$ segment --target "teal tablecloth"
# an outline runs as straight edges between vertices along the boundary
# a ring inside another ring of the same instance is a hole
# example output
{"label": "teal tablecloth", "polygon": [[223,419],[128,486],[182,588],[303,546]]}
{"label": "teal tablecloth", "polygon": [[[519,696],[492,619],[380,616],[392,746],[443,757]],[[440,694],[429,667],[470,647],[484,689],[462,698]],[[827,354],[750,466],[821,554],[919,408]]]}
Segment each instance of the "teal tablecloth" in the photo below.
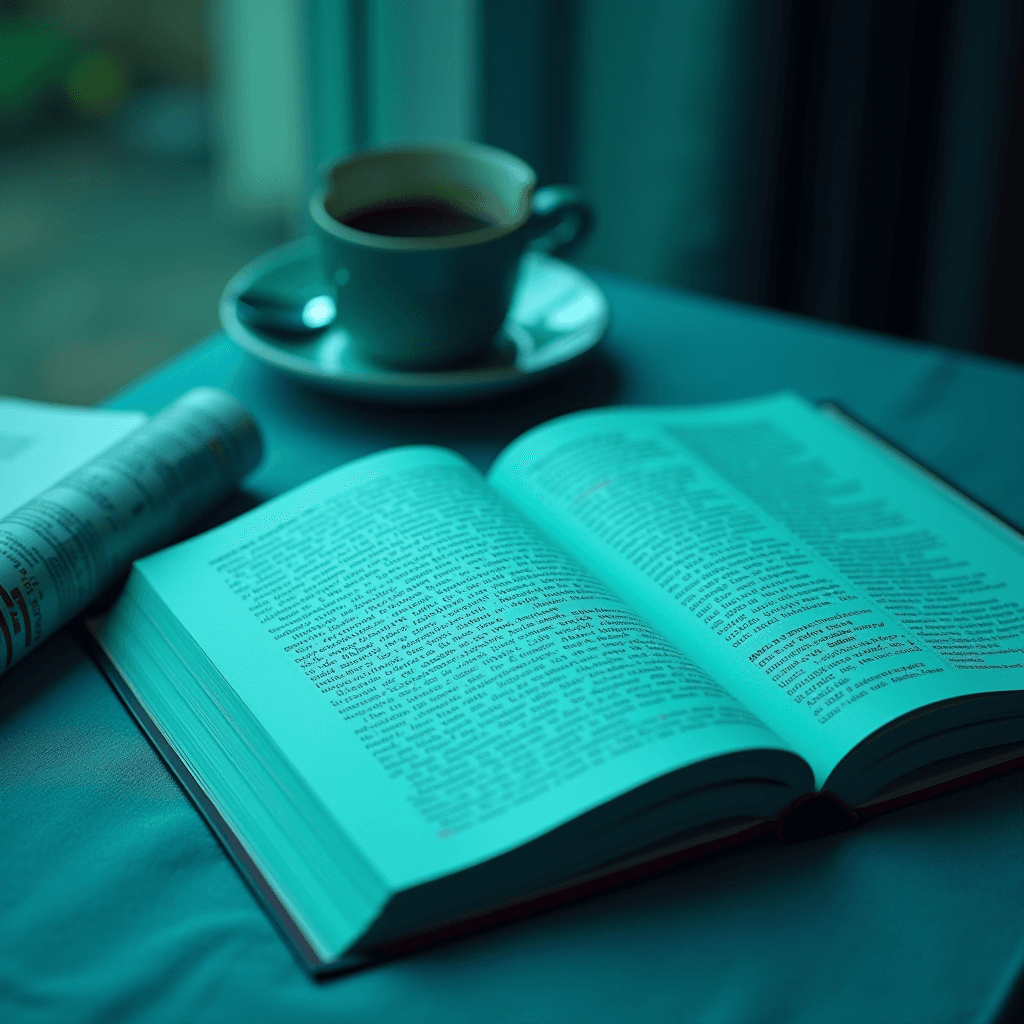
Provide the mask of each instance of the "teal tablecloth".
{"label": "teal tablecloth", "polygon": [[[606,894],[435,948],[356,975],[316,984],[300,970],[208,831],[88,659],[65,632],[17,667],[0,683],[0,821],[0,1020],[3,1024],[87,1022],[476,1022],[849,1022],[985,1022],[1015,1019],[1021,1003],[1012,993],[1024,968],[1024,773],[1018,772],[881,817],[850,832],[802,844],[745,848]],[[549,415],[597,402],[685,403],[738,397],[790,386],[813,399],[833,399],[1018,524],[1024,524],[1024,369],[666,291],[601,274],[614,315],[604,354],[588,367],[514,399],[473,408],[417,411],[342,404],[278,378],[216,336],[117,396],[110,405],[154,411],[198,382],[227,387],[251,407],[268,437],[267,459],[247,484],[254,497],[266,497],[359,454],[404,442],[436,442],[458,448],[483,468],[512,436]]]}

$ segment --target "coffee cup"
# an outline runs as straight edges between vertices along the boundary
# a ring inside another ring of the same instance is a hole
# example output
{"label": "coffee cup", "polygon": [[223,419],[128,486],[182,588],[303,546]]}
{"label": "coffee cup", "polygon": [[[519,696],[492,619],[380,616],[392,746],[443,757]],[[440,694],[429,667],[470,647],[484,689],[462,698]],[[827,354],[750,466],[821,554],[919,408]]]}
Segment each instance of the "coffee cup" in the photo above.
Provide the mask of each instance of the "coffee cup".
{"label": "coffee cup", "polygon": [[440,142],[362,150],[328,168],[326,190],[309,201],[325,278],[336,297],[339,326],[346,331],[356,352],[375,363],[402,370],[442,369],[472,363],[490,349],[509,311],[521,259],[528,246],[552,253],[582,238],[589,229],[593,211],[575,188],[553,185],[535,193],[536,175],[526,162],[497,148],[471,142]]}

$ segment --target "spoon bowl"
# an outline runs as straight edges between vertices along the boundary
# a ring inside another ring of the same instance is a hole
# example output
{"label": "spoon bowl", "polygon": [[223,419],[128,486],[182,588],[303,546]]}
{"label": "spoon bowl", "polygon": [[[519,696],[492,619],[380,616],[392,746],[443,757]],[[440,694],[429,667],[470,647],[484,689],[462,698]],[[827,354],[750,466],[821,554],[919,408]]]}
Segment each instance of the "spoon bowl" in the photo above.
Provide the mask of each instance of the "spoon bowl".
{"label": "spoon bowl", "polygon": [[337,313],[334,298],[325,294],[288,294],[264,288],[254,287],[244,291],[235,297],[238,318],[252,328],[279,333],[301,336],[322,330],[335,321]]}

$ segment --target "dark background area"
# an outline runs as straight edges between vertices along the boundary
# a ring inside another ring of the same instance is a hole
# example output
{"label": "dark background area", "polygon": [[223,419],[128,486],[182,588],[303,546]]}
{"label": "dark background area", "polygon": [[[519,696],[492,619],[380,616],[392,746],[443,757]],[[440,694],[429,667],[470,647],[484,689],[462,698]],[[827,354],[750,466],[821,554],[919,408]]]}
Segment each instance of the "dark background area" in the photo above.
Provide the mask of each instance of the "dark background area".
{"label": "dark background area", "polygon": [[[1024,361],[1024,77],[1021,46],[1024,6],[1017,0],[778,0],[771,4],[736,4],[726,45],[732,53],[731,101],[721,104],[734,157],[727,171],[734,222],[728,270],[711,290],[729,297],[887,333]],[[483,8],[485,66],[484,125],[487,141],[526,153],[547,180],[588,178],[578,134],[587,83],[580,70],[581,26],[596,8],[586,0],[528,4],[533,20],[525,19],[517,0],[490,0]],[[622,77],[621,111],[607,110],[612,120],[646,119],[644,108],[634,106],[629,81],[642,71],[644,57],[622,40],[625,68],[607,70]],[[539,50],[539,75],[534,76],[535,116],[525,120],[513,86],[516,70]],[[652,141],[672,127],[651,121],[644,125]],[[692,59],[685,46],[685,24],[679,24],[679,62]],[[663,72],[664,88],[673,86],[671,68]],[[682,273],[672,283],[693,286]]]}
{"label": "dark background area", "polygon": [[[476,137],[519,153],[536,167],[541,182],[578,181],[596,199],[599,229],[579,260],[663,283],[1011,360],[1024,361],[1024,74],[1021,69],[1023,5],[1019,0],[715,0],[435,0],[438,9],[470,12],[474,44]],[[0,17],[0,393],[90,404],[217,328],[216,296],[239,265],[303,229],[303,197],[316,165],[341,149],[379,140],[372,84],[388,74],[373,28],[396,0],[276,0],[266,6],[268,41],[254,41],[239,26],[240,4],[222,0],[149,3],[100,0],[6,0]],[[236,172],[250,157],[232,133],[237,114],[221,100],[231,70],[236,82],[268,80],[271,96],[296,96],[292,127],[267,116],[264,147],[271,154],[301,149],[301,169],[279,163],[277,192],[255,193]],[[294,28],[292,52],[264,66],[275,19]],[[431,51],[423,60],[443,63],[448,55]]]}

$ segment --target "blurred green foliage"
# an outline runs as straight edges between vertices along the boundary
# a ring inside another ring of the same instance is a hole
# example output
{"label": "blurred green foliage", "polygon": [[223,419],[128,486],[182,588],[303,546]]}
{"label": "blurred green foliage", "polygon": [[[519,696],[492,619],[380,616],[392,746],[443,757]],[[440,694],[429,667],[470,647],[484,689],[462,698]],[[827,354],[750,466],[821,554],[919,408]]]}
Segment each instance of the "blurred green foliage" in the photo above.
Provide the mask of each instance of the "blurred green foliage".
{"label": "blurred green foliage", "polygon": [[127,85],[125,72],[116,59],[109,54],[90,48],[59,27],[39,19],[23,17],[0,20],[0,124],[7,127],[27,124],[55,109],[66,110],[93,117],[106,115],[114,109],[125,96]]}

